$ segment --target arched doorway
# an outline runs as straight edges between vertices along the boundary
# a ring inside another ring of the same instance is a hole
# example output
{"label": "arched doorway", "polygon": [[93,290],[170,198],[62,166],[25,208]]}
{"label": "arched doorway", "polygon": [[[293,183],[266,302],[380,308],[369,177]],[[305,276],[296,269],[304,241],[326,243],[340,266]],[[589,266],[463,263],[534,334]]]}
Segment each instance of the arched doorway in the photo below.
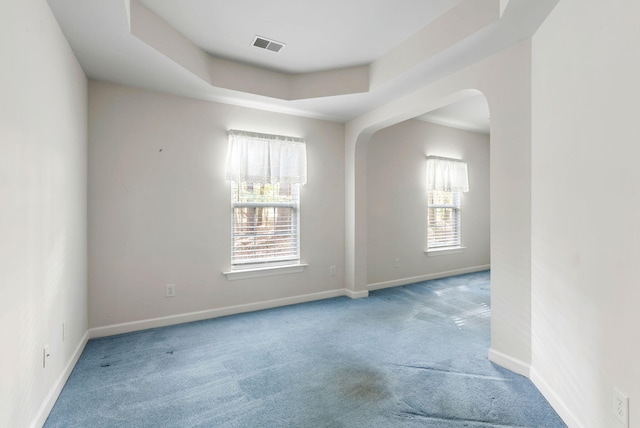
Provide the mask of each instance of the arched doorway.
{"label": "arched doorway", "polygon": [[[375,133],[367,145],[367,287],[368,291],[443,277],[490,269],[489,186],[489,109],[485,96],[478,94],[420,116],[385,128]],[[438,194],[437,198],[449,198],[452,205],[448,208],[429,208],[428,196],[434,197],[435,193],[429,193],[426,184],[427,155],[460,160],[468,167],[469,191],[452,194]],[[431,227],[426,227],[431,217]]]}
{"label": "arched doorway", "polygon": [[490,360],[528,377],[531,362],[531,143],[530,44],[525,43],[474,65],[368,113],[346,124],[345,135],[345,183],[346,187],[345,250],[345,275],[347,294],[354,298],[367,296],[367,165],[366,146],[377,131],[453,103],[482,93],[488,101],[491,112],[490,177],[491,257],[492,281],[491,293],[492,311]]}

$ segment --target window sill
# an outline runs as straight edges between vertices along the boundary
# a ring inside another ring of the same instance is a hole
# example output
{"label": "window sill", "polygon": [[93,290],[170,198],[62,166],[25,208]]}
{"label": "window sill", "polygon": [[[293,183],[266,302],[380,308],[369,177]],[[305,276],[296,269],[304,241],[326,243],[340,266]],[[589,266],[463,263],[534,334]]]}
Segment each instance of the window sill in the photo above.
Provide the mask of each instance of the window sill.
{"label": "window sill", "polygon": [[447,247],[438,249],[434,249],[426,250],[427,256],[437,256],[455,254],[462,253],[466,247],[460,246],[456,246],[458,247]]}
{"label": "window sill", "polygon": [[291,265],[272,266],[266,267],[227,271],[222,273],[227,277],[228,280],[236,280],[254,278],[268,276],[298,273],[303,272],[305,268],[309,264],[293,264]]}

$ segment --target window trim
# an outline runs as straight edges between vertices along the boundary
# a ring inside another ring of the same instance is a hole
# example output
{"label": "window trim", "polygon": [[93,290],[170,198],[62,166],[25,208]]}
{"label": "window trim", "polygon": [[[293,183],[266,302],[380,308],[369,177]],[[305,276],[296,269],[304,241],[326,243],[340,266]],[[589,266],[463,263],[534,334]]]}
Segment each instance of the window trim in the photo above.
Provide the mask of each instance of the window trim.
{"label": "window trim", "polygon": [[438,256],[456,254],[462,253],[467,247],[461,245],[459,246],[443,247],[439,247],[428,249],[424,251],[428,256]]}
{"label": "window trim", "polygon": [[223,272],[228,280],[237,280],[254,278],[287,274],[300,273],[304,271],[308,264],[304,263],[291,264],[273,265],[261,267],[256,267],[244,269],[239,269]]}

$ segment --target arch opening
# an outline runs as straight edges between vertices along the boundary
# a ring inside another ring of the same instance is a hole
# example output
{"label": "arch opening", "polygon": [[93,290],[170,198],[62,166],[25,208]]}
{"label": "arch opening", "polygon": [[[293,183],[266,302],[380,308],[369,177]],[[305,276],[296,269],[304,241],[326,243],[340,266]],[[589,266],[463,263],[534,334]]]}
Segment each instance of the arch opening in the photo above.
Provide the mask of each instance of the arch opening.
{"label": "arch opening", "polygon": [[490,136],[490,204],[491,318],[491,346],[489,357],[491,361],[529,377],[532,357],[531,300],[531,93],[531,43],[525,42],[494,56],[481,61],[389,103],[347,123],[345,127],[345,287],[350,297],[364,297],[368,295],[367,280],[367,144],[377,131],[481,93],[486,97],[491,113]]}
{"label": "arch opening", "polygon": [[[445,276],[488,270],[490,266],[489,152],[489,113],[487,99],[482,93],[472,94],[467,97],[427,113],[378,130],[367,142],[361,162],[365,166],[366,204],[366,261],[366,291],[413,283]],[[460,160],[468,166],[469,192],[429,193],[426,182],[426,156],[435,156]],[[452,204],[447,208],[430,208],[429,198],[445,198],[440,202]],[[440,237],[450,239],[450,243],[436,243],[434,237],[437,230]]]}

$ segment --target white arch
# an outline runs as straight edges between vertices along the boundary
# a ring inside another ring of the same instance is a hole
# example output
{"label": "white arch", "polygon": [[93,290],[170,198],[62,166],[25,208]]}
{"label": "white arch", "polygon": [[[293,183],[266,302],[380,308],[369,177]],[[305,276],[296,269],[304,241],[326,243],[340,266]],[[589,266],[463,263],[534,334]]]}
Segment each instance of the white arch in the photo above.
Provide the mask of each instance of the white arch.
{"label": "white arch", "polygon": [[528,377],[531,361],[531,259],[530,255],[531,227],[531,155],[531,109],[530,42],[526,41],[492,57],[475,64],[347,123],[345,132],[346,192],[346,287],[351,297],[363,297],[367,295],[367,278],[366,153],[364,149],[374,133],[381,129],[482,92],[486,96],[491,113],[490,178],[491,203],[492,329],[491,360]]}

